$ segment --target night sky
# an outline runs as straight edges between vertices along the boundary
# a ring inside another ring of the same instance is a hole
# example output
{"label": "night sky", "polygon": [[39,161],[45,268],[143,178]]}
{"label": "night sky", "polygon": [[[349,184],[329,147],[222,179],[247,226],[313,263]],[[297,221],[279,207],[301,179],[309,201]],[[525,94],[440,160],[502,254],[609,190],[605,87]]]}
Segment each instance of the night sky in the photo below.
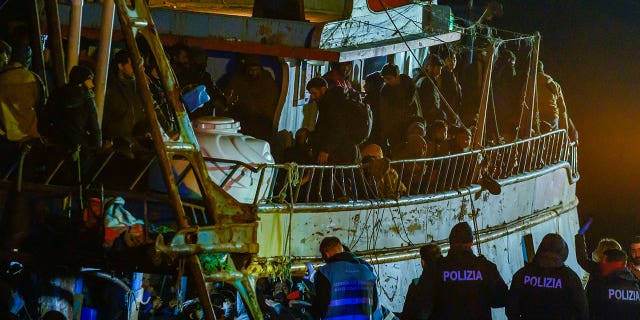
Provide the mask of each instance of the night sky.
{"label": "night sky", "polygon": [[614,237],[626,248],[631,237],[640,234],[640,146],[640,65],[640,0],[619,0],[601,1],[585,0],[529,1],[519,0],[513,1],[505,0],[504,5],[504,15],[493,23],[515,31],[530,33],[538,30],[542,34],[541,57],[545,65],[545,71],[557,80],[562,86],[569,112],[580,133],[579,168],[581,176],[577,189],[580,204],[578,208],[581,220],[593,216],[595,222],[587,234],[588,242],[594,245],[602,236]]}

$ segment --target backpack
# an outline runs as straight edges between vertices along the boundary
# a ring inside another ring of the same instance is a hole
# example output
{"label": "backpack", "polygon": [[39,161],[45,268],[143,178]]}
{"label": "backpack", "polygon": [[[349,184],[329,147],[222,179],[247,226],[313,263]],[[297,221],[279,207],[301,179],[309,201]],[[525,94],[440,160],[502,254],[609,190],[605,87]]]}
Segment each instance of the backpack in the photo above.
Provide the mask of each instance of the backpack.
{"label": "backpack", "polygon": [[349,130],[346,139],[352,144],[359,145],[365,142],[370,136],[373,123],[373,115],[370,106],[362,101],[360,94],[357,92],[347,92],[345,102],[345,115],[348,122],[348,126]]}

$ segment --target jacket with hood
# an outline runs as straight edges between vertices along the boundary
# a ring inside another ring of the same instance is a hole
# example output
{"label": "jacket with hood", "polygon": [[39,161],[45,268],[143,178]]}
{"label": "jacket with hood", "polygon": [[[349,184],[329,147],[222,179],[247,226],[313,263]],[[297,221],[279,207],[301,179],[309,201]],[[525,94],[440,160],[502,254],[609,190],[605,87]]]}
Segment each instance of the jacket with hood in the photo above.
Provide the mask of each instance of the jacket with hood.
{"label": "jacket with hood", "polygon": [[586,297],[580,280],[577,274],[564,264],[568,255],[568,246],[559,234],[548,234],[543,239],[534,258],[533,262],[524,266],[513,277],[507,300],[506,314],[509,319],[561,319],[565,320],[576,319],[588,319],[588,310]]}
{"label": "jacket with hood", "polygon": [[637,282],[633,274],[626,268],[620,268],[607,275],[596,278],[598,280],[590,281],[591,286],[587,288],[587,295],[590,308],[591,319],[597,320],[601,319],[632,320],[640,319],[640,290]]}
{"label": "jacket with hood", "polygon": [[[431,283],[436,287],[424,292],[424,286],[420,292],[426,298],[435,296],[434,312],[430,319],[491,319],[491,308],[499,308],[504,307],[506,301],[507,286],[498,271],[496,265],[482,256],[476,256],[470,247],[457,245],[452,247],[447,255],[440,260],[434,273],[423,273],[423,277],[436,276],[433,280],[421,279],[418,285]],[[426,301],[424,305],[430,305]]]}

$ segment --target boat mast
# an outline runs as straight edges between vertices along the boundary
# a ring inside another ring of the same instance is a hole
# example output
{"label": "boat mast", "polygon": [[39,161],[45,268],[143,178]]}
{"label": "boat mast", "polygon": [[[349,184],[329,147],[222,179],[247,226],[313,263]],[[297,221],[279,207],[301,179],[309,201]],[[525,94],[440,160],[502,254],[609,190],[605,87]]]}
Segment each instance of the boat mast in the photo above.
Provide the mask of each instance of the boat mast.
{"label": "boat mast", "polygon": [[483,79],[483,85],[478,116],[477,127],[473,138],[472,147],[475,149],[481,149],[483,146],[484,133],[486,125],[486,114],[488,106],[489,96],[491,85],[491,79],[493,66],[495,59],[495,49],[496,45],[490,40],[487,49],[487,64],[485,67]]}
{"label": "boat mast", "polygon": [[84,2],[83,0],[72,0],[71,3],[72,4],[69,25],[68,41],[67,62],[67,72],[69,72],[74,66],[78,65],[79,57],[80,46],[81,36],[82,14],[82,10]]}
{"label": "boat mast", "polygon": [[104,103],[108,73],[108,69],[111,49],[111,43],[113,31],[113,27],[115,8],[114,0],[103,0],[102,7],[102,15],[100,27],[99,46],[99,50],[97,60],[96,73],[95,90],[94,88],[97,115],[99,124],[102,128],[102,123],[104,107]]}
{"label": "boat mast", "polygon": [[[520,133],[523,137],[527,138],[532,136],[532,131],[535,131],[536,135],[540,133],[538,109],[537,108],[537,95],[536,91],[537,85],[537,69],[539,57],[540,37],[541,39],[540,33],[536,32],[534,35],[534,41],[532,50],[528,73],[529,80],[526,89],[524,98],[522,111],[524,115],[521,125],[525,131]],[[525,114],[525,110],[528,105],[530,111]]]}
{"label": "boat mast", "polygon": [[45,0],[45,4],[47,17],[47,27],[49,35],[48,41],[51,45],[51,64],[54,68],[55,84],[49,84],[49,89],[53,85],[53,88],[65,86],[67,78],[65,66],[64,55],[62,44],[62,38],[59,15],[58,5],[56,0]]}

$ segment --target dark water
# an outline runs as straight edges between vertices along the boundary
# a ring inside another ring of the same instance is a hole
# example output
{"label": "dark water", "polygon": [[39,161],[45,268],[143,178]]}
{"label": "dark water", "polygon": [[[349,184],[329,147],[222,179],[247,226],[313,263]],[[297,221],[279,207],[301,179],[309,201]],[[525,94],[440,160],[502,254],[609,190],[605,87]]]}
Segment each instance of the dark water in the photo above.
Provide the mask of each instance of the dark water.
{"label": "dark water", "polygon": [[606,236],[616,238],[625,248],[633,235],[640,234],[640,92],[640,24],[637,19],[640,15],[640,2],[631,0],[593,1],[560,0],[556,1],[517,1],[504,1],[505,16],[495,22],[506,28],[523,32],[540,31],[542,35],[541,58],[545,64],[545,70],[562,85],[569,112],[580,132],[579,162],[581,177],[577,190],[580,201],[578,209],[582,220],[593,216],[594,222],[586,236],[592,246],[600,238]]}

